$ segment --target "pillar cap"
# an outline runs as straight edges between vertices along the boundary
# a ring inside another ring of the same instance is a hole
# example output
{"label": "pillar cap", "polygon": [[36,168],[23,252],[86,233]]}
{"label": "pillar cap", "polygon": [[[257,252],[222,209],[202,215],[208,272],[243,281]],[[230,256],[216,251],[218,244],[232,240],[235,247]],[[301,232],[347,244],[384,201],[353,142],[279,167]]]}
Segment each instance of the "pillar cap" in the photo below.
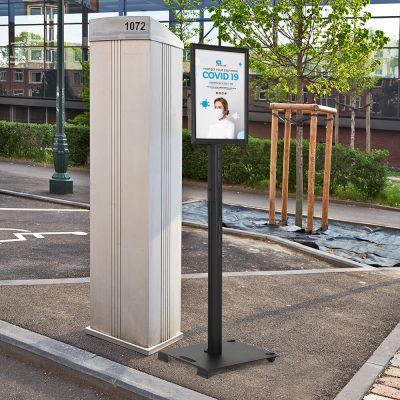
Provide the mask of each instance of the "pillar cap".
{"label": "pillar cap", "polygon": [[148,16],[119,16],[115,17],[109,17],[94,19],[89,22],[89,41],[93,42],[98,41],[125,40],[150,40],[166,44],[183,49],[184,46],[177,36],[172,33],[167,27],[152,18]]}

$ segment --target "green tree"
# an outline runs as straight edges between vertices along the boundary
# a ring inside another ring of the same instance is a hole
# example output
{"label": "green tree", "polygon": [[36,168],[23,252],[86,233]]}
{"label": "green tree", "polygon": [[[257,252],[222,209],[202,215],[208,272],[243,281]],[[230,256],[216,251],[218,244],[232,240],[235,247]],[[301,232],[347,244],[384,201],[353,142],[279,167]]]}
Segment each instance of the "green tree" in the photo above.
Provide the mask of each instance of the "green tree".
{"label": "green tree", "polygon": [[70,120],[68,122],[75,125],[79,125],[90,126],[90,86],[89,82],[90,72],[90,65],[89,61],[81,61],[82,69],[82,91],[80,95],[85,105],[86,111]]}
{"label": "green tree", "polygon": [[[349,81],[352,76],[351,71],[357,66],[364,75],[372,74],[379,62],[375,60],[368,64],[364,61],[370,58],[374,50],[383,48],[388,39],[381,31],[375,31],[372,35],[365,25],[371,15],[364,9],[370,0],[326,0],[322,6],[319,0],[222,0],[219,6],[211,8],[213,24],[219,29],[221,39],[235,46],[250,48],[250,68],[259,75],[267,86],[273,84],[275,93],[286,100],[289,94],[296,95],[297,103],[304,103],[304,89],[314,96],[330,95],[333,90],[343,93],[350,89]],[[302,114],[297,112],[296,153],[296,225],[301,226],[303,203],[303,169],[302,148],[303,130],[301,124]],[[274,100],[280,100],[276,95]]]}
{"label": "green tree", "polygon": [[201,12],[201,0],[163,0],[173,17],[173,21],[171,21],[169,28],[184,44],[185,48],[189,47],[189,43],[191,39],[199,34],[200,30],[198,24],[193,22],[198,19]]}

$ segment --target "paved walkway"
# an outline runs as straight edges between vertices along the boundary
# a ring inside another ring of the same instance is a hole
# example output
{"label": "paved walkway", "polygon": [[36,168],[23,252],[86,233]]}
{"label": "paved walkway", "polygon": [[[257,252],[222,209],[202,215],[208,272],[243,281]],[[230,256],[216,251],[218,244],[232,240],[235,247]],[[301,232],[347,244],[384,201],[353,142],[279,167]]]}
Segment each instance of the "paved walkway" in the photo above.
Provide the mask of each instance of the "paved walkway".
{"label": "paved walkway", "polygon": [[368,394],[364,398],[364,400],[379,400],[400,399],[400,349],[392,359],[384,371],[374,383],[371,387]]}
{"label": "paved walkway", "polygon": [[[0,189],[33,194],[90,204],[90,172],[86,169],[71,168],[69,172],[74,182],[74,193],[62,196],[50,194],[48,188],[48,181],[54,171],[51,167],[35,166],[20,162],[12,162],[5,160],[0,160]],[[385,209],[351,203],[342,203],[330,202],[329,218],[383,226],[389,226],[400,228],[400,209]],[[232,187],[224,187],[223,202],[262,208],[268,208],[269,201],[266,193],[245,190]],[[206,183],[184,181],[183,188],[183,201],[202,199],[207,198],[207,188]],[[315,217],[321,217],[321,200],[315,199]],[[288,210],[292,214],[295,210],[294,198],[289,198]],[[280,211],[280,198],[277,197],[277,211]],[[306,199],[304,205],[306,213]]]}
{"label": "paved walkway", "polygon": [[[239,309],[247,311],[239,319],[230,309],[226,310],[227,334],[244,337],[264,347],[264,341],[282,356],[272,367],[261,365],[213,378],[206,386],[201,378],[194,378],[192,369],[176,364],[173,368],[159,364],[155,359],[133,356],[125,350],[119,357],[116,347],[88,339],[82,332],[89,322],[88,287],[87,282],[66,284],[62,282],[46,285],[2,286],[0,292],[1,318],[15,324],[71,344],[115,360],[124,365],[133,367],[217,398],[245,398],[246,394],[254,398],[265,398],[264,386],[266,369],[274,399],[306,399],[315,388],[331,387],[324,395],[322,388],[318,398],[332,399],[332,393],[337,393],[345,382],[332,382],[332,376],[347,376],[354,363],[367,358],[400,319],[398,314],[399,274],[394,270],[346,272],[339,274],[329,273],[313,274],[302,271],[303,275],[241,276],[227,278],[226,288],[228,297],[243,291],[253,294],[251,299],[238,298]],[[74,195],[54,196],[48,193],[48,181],[54,169],[16,162],[0,161],[0,189],[85,203],[90,203],[89,170],[70,169],[75,188]],[[394,355],[400,344],[399,326],[392,345],[379,350],[380,362],[371,361],[368,366],[379,373],[394,354],[392,362],[374,382],[370,371],[367,379],[353,379],[348,389],[354,396],[341,396],[342,400],[360,400],[369,391],[366,400],[400,399],[400,368],[399,353]],[[199,311],[198,305],[204,302],[206,283],[204,279],[183,279],[183,318],[187,342],[205,339],[206,326],[198,321],[205,321],[204,310]],[[330,217],[385,226],[400,227],[400,211],[349,204],[330,203]],[[224,202],[266,208],[268,203],[267,194],[227,188],[224,192]],[[183,200],[204,199],[207,193],[205,184],[185,182],[183,188]],[[250,253],[243,252],[243,262],[247,259],[251,271]],[[238,376],[249,378],[247,383],[238,385]],[[191,262],[195,264],[200,253],[197,249]],[[320,212],[320,202],[316,201],[316,217]],[[293,200],[289,199],[289,210],[293,211]],[[193,241],[194,245],[203,243],[203,239]],[[250,386],[253,381],[258,382],[256,389]],[[271,292],[265,297],[265,286]],[[43,298],[48,306],[43,310]],[[268,327],[268,336],[262,329]],[[30,313],[23,312],[29,307]],[[367,349],[365,343],[373,347]],[[287,392],[291,387],[294,392]]]}

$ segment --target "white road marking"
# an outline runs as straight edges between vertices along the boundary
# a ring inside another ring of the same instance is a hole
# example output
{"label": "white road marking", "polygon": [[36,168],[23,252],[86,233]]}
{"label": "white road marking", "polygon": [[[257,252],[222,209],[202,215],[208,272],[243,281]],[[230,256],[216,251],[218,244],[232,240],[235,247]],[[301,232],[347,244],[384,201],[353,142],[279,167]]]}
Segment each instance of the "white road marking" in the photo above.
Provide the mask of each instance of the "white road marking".
{"label": "white road marking", "polygon": [[31,231],[22,229],[6,228],[0,228],[0,231],[11,231],[16,232],[14,231],[25,232],[29,232]]}
{"label": "white road marking", "polygon": [[17,239],[10,239],[0,240],[0,245],[1,243],[12,242],[25,241],[28,239],[24,236],[29,236],[29,235],[39,239],[43,239],[45,234],[46,235],[70,235],[81,236],[85,236],[88,234],[85,232],[47,232],[37,233],[28,232],[24,233],[14,233],[15,238]]}
{"label": "white road marking", "polygon": [[77,209],[79,208],[73,209],[49,209],[29,208],[0,208],[0,211],[20,211],[39,212],[90,212],[90,210],[84,209]]}

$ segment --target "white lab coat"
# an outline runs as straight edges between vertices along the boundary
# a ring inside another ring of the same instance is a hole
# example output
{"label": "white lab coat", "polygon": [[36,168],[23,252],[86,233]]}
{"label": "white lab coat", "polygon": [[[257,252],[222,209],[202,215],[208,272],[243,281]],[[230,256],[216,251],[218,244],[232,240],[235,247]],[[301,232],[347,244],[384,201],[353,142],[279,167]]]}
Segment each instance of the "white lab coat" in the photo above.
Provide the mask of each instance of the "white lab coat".
{"label": "white lab coat", "polygon": [[211,125],[210,126],[208,130],[207,137],[207,138],[212,139],[235,139],[235,128],[234,123],[226,118],[217,121]]}

